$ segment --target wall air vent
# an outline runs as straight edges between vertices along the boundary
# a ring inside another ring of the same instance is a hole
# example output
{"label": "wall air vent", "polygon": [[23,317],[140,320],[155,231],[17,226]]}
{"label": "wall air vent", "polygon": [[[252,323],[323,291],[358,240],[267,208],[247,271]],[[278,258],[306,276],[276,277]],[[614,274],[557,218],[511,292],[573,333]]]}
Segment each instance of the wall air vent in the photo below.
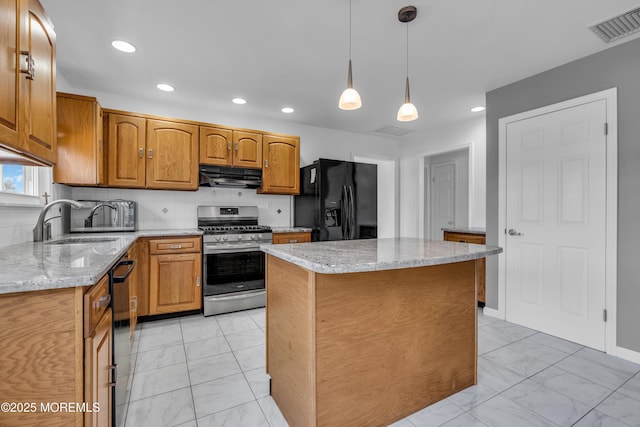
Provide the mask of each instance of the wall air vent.
{"label": "wall air vent", "polygon": [[408,134],[414,132],[413,130],[403,128],[391,125],[388,125],[375,130],[374,131],[374,132],[388,135],[397,136],[403,136]]}
{"label": "wall air vent", "polygon": [[635,9],[603,22],[595,25],[590,28],[597,36],[607,43],[611,42],[630,35],[640,30],[640,8]]}

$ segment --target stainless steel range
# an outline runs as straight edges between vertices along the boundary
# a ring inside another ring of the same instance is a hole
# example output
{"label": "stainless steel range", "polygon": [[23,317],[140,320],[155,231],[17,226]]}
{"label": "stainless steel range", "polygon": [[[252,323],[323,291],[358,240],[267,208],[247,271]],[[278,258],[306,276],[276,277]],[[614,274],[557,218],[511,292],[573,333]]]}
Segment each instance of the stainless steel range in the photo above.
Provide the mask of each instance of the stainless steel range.
{"label": "stainless steel range", "polygon": [[270,227],[258,225],[258,208],[254,206],[197,206],[198,228],[204,232],[203,241],[203,309],[206,316],[265,306],[265,257],[259,246],[272,243],[272,232]]}

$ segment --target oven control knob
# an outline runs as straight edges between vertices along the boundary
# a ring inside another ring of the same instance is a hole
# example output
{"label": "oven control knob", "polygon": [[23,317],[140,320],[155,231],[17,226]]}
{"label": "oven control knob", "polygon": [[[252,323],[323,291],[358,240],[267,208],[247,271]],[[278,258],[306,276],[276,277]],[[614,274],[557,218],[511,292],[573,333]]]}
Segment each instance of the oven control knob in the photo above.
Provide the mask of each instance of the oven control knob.
{"label": "oven control knob", "polygon": [[223,236],[222,239],[224,241],[228,241],[228,237],[227,236]]}
{"label": "oven control knob", "polygon": [[258,236],[254,234],[254,235],[251,236],[251,240],[256,240],[256,241],[258,240]]}

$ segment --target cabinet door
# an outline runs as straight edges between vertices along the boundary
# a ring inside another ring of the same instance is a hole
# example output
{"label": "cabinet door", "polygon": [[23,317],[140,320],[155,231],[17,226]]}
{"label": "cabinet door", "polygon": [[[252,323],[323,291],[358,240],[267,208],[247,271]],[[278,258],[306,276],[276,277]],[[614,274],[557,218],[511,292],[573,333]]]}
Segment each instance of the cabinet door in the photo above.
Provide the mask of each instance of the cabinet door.
{"label": "cabinet door", "polygon": [[57,163],[53,170],[54,182],[72,185],[101,185],[106,183],[104,177],[104,155],[102,131],[102,109],[95,98],[69,94],[57,93]]}
{"label": "cabinet door", "polygon": [[140,244],[137,240],[129,250],[127,254],[128,259],[135,260],[135,266],[128,278],[129,286],[129,303],[130,337],[132,341],[135,336],[135,331],[137,323],[138,311],[138,290],[140,273],[139,272],[140,267],[139,258],[139,250]]}
{"label": "cabinet door", "polygon": [[147,187],[157,189],[194,190],[198,188],[198,156],[199,126],[158,120],[147,120]]}
{"label": "cabinet door", "polygon": [[228,129],[208,127],[200,126],[200,164],[227,166],[231,166],[233,159],[232,152],[233,131]]}
{"label": "cabinet door", "polygon": [[202,296],[201,289],[201,253],[188,253],[183,254],[151,255],[150,260],[150,314],[168,313],[200,309]]}
{"label": "cabinet door", "polygon": [[260,193],[285,194],[299,194],[299,183],[300,175],[299,171],[300,151],[300,138],[270,135],[263,135],[263,142],[264,152],[263,183]]}
{"label": "cabinet door", "polygon": [[105,314],[92,335],[85,339],[85,396],[84,400],[89,406],[98,403],[100,407],[99,411],[85,413],[85,426],[99,427],[112,425],[112,389],[111,385],[112,379],[112,315],[110,309]]}
{"label": "cabinet door", "polygon": [[4,145],[18,149],[19,142],[18,138],[19,92],[19,81],[21,74],[17,65],[21,63],[18,34],[21,22],[19,14],[21,0],[0,0],[0,52],[4,53],[0,55],[0,100],[0,145]]}
{"label": "cabinet door", "polygon": [[28,7],[28,15],[26,19],[26,31],[21,31],[21,50],[30,52],[33,63],[32,79],[20,78],[22,92],[20,98],[22,104],[19,125],[22,134],[21,138],[24,151],[45,162],[51,164],[55,163],[56,145],[56,112],[55,79],[56,75],[55,54],[55,34],[52,26],[43,8],[37,0],[29,0]]}
{"label": "cabinet door", "polygon": [[262,166],[262,158],[263,154],[262,143],[262,135],[256,133],[237,131],[233,131],[233,162],[234,166],[260,169]]}
{"label": "cabinet door", "polygon": [[145,141],[146,119],[132,116],[113,114],[109,114],[107,118],[108,126],[108,185],[116,187],[145,188]]}

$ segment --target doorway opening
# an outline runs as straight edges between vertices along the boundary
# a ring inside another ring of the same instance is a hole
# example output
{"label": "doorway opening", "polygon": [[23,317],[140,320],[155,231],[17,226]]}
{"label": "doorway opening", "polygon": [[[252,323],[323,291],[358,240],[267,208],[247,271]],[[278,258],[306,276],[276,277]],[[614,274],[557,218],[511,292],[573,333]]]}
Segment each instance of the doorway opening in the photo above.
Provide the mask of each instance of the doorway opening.
{"label": "doorway opening", "polygon": [[469,190],[470,186],[469,147],[457,150],[424,157],[424,203],[424,230],[426,239],[443,240],[443,229],[450,228],[467,228],[469,223]]}

